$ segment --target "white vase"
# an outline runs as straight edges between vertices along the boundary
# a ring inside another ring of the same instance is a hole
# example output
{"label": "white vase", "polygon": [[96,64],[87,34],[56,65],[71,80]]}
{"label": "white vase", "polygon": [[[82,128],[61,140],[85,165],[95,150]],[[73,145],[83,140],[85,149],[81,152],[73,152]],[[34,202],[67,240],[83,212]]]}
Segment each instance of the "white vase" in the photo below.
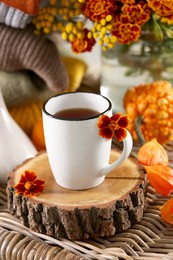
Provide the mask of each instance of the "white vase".
{"label": "white vase", "polygon": [[9,113],[4,101],[4,99],[1,90],[0,91],[0,184],[6,184],[8,175],[15,167],[23,162],[23,161],[36,155],[37,151],[27,135],[25,133],[14,120]]}

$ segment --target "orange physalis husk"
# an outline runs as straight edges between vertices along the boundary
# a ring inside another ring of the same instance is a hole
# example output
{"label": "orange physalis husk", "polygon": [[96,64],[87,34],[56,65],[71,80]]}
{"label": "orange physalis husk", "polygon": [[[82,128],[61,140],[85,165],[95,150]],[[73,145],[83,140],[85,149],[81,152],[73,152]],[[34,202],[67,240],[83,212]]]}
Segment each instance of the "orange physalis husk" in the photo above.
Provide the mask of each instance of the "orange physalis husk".
{"label": "orange physalis husk", "polygon": [[173,224],[173,198],[172,198],[168,200],[160,209],[161,216],[164,221],[170,224]]}
{"label": "orange physalis husk", "polygon": [[173,169],[167,166],[157,165],[153,165],[155,166],[145,166],[145,167],[147,174],[148,179],[151,185],[156,191],[157,192],[162,195],[165,196],[169,195],[173,190]]}
{"label": "orange physalis husk", "polygon": [[127,136],[127,132],[125,128],[128,126],[128,116],[124,115],[123,117],[121,114],[122,113],[118,113],[110,117],[106,115],[101,115],[99,118],[97,125],[99,129],[99,135],[104,138],[109,139],[114,138],[118,140],[120,142],[122,142],[125,137]]}
{"label": "orange physalis husk", "polygon": [[37,177],[36,173],[35,172],[30,170],[26,170],[21,176],[19,183],[14,186],[17,195],[22,194],[25,196],[29,197],[33,196],[37,196],[41,193],[43,192],[44,188],[44,182],[45,181],[36,179]]}
{"label": "orange physalis husk", "polygon": [[138,162],[139,163],[143,165],[149,166],[156,165],[162,165],[167,166],[168,164],[168,156],[166,151],[163,147],[163,146],[158,143],[156,139],[154,139],[144,144],[139,150],[137,158]]}

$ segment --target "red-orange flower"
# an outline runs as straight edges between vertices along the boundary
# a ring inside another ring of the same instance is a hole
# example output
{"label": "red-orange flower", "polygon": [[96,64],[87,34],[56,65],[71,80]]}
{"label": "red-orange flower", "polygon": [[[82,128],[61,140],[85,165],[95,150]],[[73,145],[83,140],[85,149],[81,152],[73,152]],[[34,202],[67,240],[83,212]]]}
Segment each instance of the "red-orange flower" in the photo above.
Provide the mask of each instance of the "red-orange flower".
{"label": "red-orange flower", "polygon": [[129,5],[135,4],[135,0],[122,0],[120,1],[124,4],[131,4]]}
{"label": "red-orange flower", "polygon": [[169,168],[171,167],[160,165],[156,165],[152,166],[145,166],[145,167],[147,174],[148,179],[151,185],[156,191],[157,192],[162,195],[165,196],[169,195],[173,190],[173,169]]}
{"label": "red-orange flower", "polygon": [[160,16],[168,16],[172,14],[173,14],[173,1],[171,0],[147,0],[149,7],[152,8],[153,11]]}
{"label": "red-orange flower", "polygon": [[84,6],[83,13],[86,17],[90,18],[91,21],[99,21],[103,18],[105,18],[108,14],[112,14],[116,9],[117,7],[115,2],[117,1],[113,0],[105,0],[107,1],[99,0],[87,0]]}
{"label": "red-orange flower", "polygon": [[35,172],[30,170],[26,170],[21,176],[19,183],[14,186],[17,195],[21,194],[25,194],[23,195],[29,197],[34,196],[38,196],[44,189],[44,181],[42,180],[36,180],[37,176]]}
{"label": "red-orange flower", "polygon": [[172,15],[166,16],[161,18],[160,21],[164,23],[168,23],[166,24],[171,25],[173,24],[173,13]]}
{"label": "red-orange flower", "polygon": [[83,34],[84,32],[84,37],[82,39],[76,38],[75,39],[75,40],[71,42],[72,50],[77,53],[85,52],[87,51],[91,51],[93,46],[94,46],[96,42],[94,38],[89,39],[87,36],[87,35],[89,31],[88,29],[84,29]]}
{"label": "red-orange flower", "polygon": [[[143,25],[150,19],[150,16],[149,9],[144,7],[146,6],[144,5],[139,4],[135,5],[129,5],[125,4],[122,8],[122,15],[126,15],[128,17],[128,21],[132,24],[137,24],[142,26]],[[121,17],[120,18],[121,20]]]}
{"label": "red-orange flower", "polygon": [[122,44],[128,44],[134,41],[138,41],[140,37],[141,33],[141,28],[138,24],[124,23],[118,21],[113,24],[113,27],[112,34],[116,36],[117,37],[117,41]]}
{"label": "red-orange flower", "polygon": [[106,115],[101,115],[99,118],[97,125],[99,129],[99,135],[107,139],[110,139],[114,137],[116,139],[120,142],[124,141],[123,140],[127,135],[126,128],[128,124],[128,118],[126,115],[122,116],[121,117],[121,113],[118,113],[110,117]]}
{"label": "red-orange flower", "polygon": [[[39,14],[32,20],[35,27],[35,33],[39,34],[44,33],[50,33],[57,30],[62,34],[62,38],[70,43],[74,52],[79,53],[91,50],[92,43],[89,42],[89,39],[81,39],[82,30],[84,27],[89,29],[89,37],[93,37],[102,47],[104,51],[115,46],[116,42],[123,44],[129,44],[141,39],[141,30],[145,32],[151,32],[156,39],[162,40],[165,38],[172,38],[172,30],[171,26],[173,22],[172,16],[173,14],[173,0],[81,0],[65,1],[54,1],[54,4],[49,3],[47,7],[43,6],[40,10]],[[43,15],[43,10],[48,14],[52,7],[56,9],[49,22],[49,15]],[[51,26],[44,26],[48,22]]]}
{"label": "red-orange flower", "polygon": [[170,224],[173,224],[173,198],[172,198],[168,200],[160,209],[161,216],[164,221]]}

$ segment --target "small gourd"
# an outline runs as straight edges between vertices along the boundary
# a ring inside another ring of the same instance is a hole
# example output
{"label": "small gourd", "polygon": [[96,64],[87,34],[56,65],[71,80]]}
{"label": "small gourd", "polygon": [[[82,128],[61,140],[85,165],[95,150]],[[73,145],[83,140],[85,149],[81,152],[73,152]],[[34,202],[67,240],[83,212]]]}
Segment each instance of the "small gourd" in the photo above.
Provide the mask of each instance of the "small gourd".
{"label": "small gourd", "polygon": [[135,124],[137,118],[142,117],[142,123],[140,126],[140,130],[146,142],[156,138],[159,143],[162,144],[166,143],[169,141],[173,140],[173,90],[172,86],[169,82],[160,80],[162,81],[155,81],[151,83],[147,84],[142,84],[138,86],[131,88],[125,93],[124,100],[124,106],[126,113],[130,118],[129,122],[128,129],[131,133],[134,140],[138,141]]}

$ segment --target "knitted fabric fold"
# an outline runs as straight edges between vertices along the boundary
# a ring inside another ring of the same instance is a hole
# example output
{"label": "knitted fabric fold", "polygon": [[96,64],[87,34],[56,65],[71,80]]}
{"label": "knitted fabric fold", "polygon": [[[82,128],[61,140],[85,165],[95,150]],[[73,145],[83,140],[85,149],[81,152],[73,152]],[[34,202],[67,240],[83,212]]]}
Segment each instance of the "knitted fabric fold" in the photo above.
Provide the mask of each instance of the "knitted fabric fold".
{"label": "knitted fabric fold", "polygon": [[0,3],[0,23],[3,23],[7,25],[15,28],[19,28],[23,29],[26,25],[32,21],[33,16],[32,16],[21,11],[12,7],[10,7],[3,3]]}
{"label": "knitted fabric fold", "polygon": [[0,24],[0,70],[8,71],[12,71],[31,70],[42,79],[44,80],[48,88],[55,91],[61,91],[65,90],[68,86],[68,78],[66,69],[61,59],[57,48],[53,42],[44,36],[40,36],[34,35],[32,25],[28,25],[25,30],[17,29]]}

